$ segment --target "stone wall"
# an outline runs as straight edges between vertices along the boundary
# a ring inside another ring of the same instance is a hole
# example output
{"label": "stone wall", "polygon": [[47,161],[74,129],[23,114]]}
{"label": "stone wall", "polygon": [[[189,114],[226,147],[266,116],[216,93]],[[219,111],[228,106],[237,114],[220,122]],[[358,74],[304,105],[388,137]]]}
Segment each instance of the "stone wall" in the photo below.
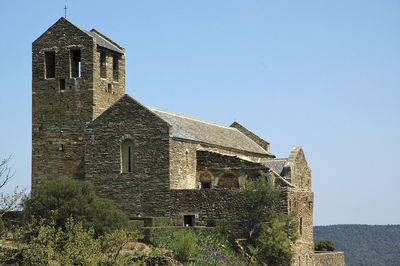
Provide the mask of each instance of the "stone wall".
{"label": "stone wall", "polygon": [[295,220],[297,221],[298,225],[298,239],[295,244],[294,249],[295,254],[294,257],[296,260],[301,262],[301,265],[306,265],[306,263],[314,252],[313,233],[313,193],[311,192],[299,191],[294,188],[288,188],[288,199],[287,203],[289,212],[295,212],[296,214]]}
{"label": "stone wall", "polygon": [[[94,70],[94,96],[93,117],[94,119],[102,113],[120,98],[125,94],[125,55],[121,54],[99,47],[98,46],[94,54],[94,62],[93,66]],[[106,77],[102,78],[100,75],[100,52],[105,53],[106,57]],[[118,79],[113,79],[113,57],[118,57]],[[109,88],[110,85],[111,91]]]}
{"label": "stone wall", "polygon": [[286,170],[290,166],[290,171],[284,170],[284,174],[285,178],[299,189],[306,191],[311,191],[311,170],[309,167],[303,151],[301,147],[294,147],[291,152],[285,166]]}
{"label": "stone wall", "polygon": [[[84,32],[66,20],[62,18],[32,44],[32,180],[32,186],[42,178],[71,177],[83,177],[84,171],[83,167],[84,147],[83,143],[84,127],[92,120],[93,92],[93,52],[95,48],[93,39]],[[81,54],[81,77],[72,77],[70,66],[71,49],[79,49]],[[45,52],[55,52],[55,77],[46,78]],[[61,88],[63,79],[66,87]]]}
{"label": "stone wall", "polygon": [[[145,107],[130,97],[126,95],[117,102],[95,120],[86,128],[86,151],[85,162],[86,172],[85,179],[93,182],[97,192],[101,196],[114,200],[128,215],[133,216],[140,214],[144,216],[167,216],[169,207],[169,126]],[[134,147],[132,152],[133,160],[132,172],[126,173],[121,173],[121,142],[126,139],[132,140]]]}
{"label": "stone wall", "polygon": [[170,210],[171,225],[174,225],[178,226],[183,225],[183,219],[184,215],[192,215],[196,216],[194,223],[195,226],[206,226],[211,220],[222,219],[226,220],[227,230],[229,233],[236,237],[244,237],[246,232],[247,210],[247,204],[244,197],[239,190],[211,189],[206,190],[170,190],[171,203]]}
{"label": "stone wall", "polygon": [[[42,178],[70,177],[83,178],[84,174],[84,129],[91,121],[123,95],[125,91],[125,56],[107,50],[107,73],[109,78],[103,79],[99,78],[99,49],[93,37],[62,17],[32,44],[32,186]],[[55,52],[55,77],[46,77],[45,52]],[[112,56],[119,56],[119,81],[112,80]],[[72,51],[79,51],[80,57],[80,76],[73,71],[73,58]],[[112,92],[107,91],[108,84],[112,84]]]}
{"label": "stone wall", "polygon": [[170,189],[196,189],[199,187],[196,181],[196,150],[198,149],[199,145],[193,142],[176,140],[171,138],[170,141]]}
{"label": "stone wall", "polygon": [[[229,176],[237,179],[238,186],[236,188],[243,187],[245,182],[247,178],[253,179],[257,178],[260,174],[260,170],[267,174],[269,173],[269,168],[259,164],[244,160],[238,157],[225,155],[213,152],[205,151],[197,151],[197,182],[201,181],[200,179],[202,175],[209,175],[211,178],[211,187],[215,188],[219,187],[220,182],[224,176]],[[233,189],[236,187],[231,187]]]}
{"label": "stone wall", "polygon": [[313,262],[314,263],[309,265],[320,266],[344,266],[345,264],[344,257],[344,253],[342,252],[315,252],[312,257]]}

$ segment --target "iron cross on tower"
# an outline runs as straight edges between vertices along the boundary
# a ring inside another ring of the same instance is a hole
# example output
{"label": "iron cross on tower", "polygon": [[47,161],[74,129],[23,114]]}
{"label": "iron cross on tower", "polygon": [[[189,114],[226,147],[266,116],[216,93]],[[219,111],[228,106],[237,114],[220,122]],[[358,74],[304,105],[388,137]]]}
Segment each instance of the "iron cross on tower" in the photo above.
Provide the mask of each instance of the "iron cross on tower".
{"label": "iron cross on tower", "polygon": [[66,5],[65,4],[64,10],[65,16],[64,16],[66,19],[67,9],[68,9]]}

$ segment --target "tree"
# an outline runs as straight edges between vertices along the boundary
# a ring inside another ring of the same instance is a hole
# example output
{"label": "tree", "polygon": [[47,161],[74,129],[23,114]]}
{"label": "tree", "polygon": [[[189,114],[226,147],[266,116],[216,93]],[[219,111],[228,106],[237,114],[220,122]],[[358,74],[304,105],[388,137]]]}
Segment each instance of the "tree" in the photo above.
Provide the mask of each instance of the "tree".
{"label": "tree", "polygon": [[258,264],[277,265],[285,265],[290,264],[293,254],[292,245],[297,238],[297,225],[293,218],[295,214],[293,213],[289,215],[285,214],[280,208],[281,205],[280,190],[267,180],[265,174],[261,173],[260,177],[255,180],[249,180],[245,185],[244,193],[249,203],[248,218],[248,249],[253,258],[255,258]]}
{"label": "tree", "polygon": [[83,182],[67,178],[59,178],[57,179],[47,180],[42,183],[36,185],[31,192],[31,197],[24,201],[25,206],[24,210],[26,218],[33,217],[37,219],[51,219],[55,211],[55,226],[60,227],[65,229],[66,221],[70,216],[82,224],[85,229],[94,228],[96,235],[100,235],[114,231],[127,225],[128,217],[109,200],[103,199],[96,195],[92,184],[87,181]]}
{"label": "tree", "polygon": [[[20,190],[16,186],[12,194],[8,194],[3,191],[0,192],[0,218],[7,212],[12,211],[17,209],[19,205],[19,203],[25,191],[24,189]],[[11,156],[9,157],[1,160],[0,165],[0,190],[2,190],[14,175],[14,174],[9,166],[9,163],[11,159]]]}
{"label": "tree", "polygon": [[335,251],[335,247],[332,241],[330,240],[323,240],[316,242],[314,246],[315,251]]}

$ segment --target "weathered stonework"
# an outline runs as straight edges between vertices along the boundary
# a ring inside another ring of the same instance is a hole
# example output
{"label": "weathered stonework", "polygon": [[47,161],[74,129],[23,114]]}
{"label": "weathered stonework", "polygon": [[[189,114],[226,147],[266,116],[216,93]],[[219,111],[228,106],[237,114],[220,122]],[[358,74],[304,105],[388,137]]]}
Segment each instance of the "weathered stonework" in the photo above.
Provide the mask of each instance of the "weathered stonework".
{"label": "weathered stonework", "polygon": [[[101,81],[98,77],[98,60],[96,39],[64,18],[61,18],[32,44],[32,184],[38,183],[41,178],[73,177],[84,178],[84,129],[98,114],[106,109],[125,93],[125,70],[124,55],[119,53],[120,61],[119,71],[121,82],[115,86],[114,93],[110,96],[105,94]],[[54,76],[49,78],[47,73],[49,62],[46,62],[45,52],[51,52],[55,54],[54,67]],[[73,61],[72,51],[79,51],[80,57],[80,75],[76,75],[73,71]]]}
{"label": "weathered stonework", "polygon": [[[85,163],[86,173],[85,178],[93,183],[99,195],[112,199],[131,216],[135,216],[139,214],[146,216],[164,216],[168,214],[169,198],[168,194],[170,186],[169,174],[169,125],[153,114],[147,111],[145,107],[128,96],[124,96],[89,125],[86,129],[86,148]],[[121,173],[121,141],[126,137],[131,138],[134,144],[133,155],[133,171],[129,173]]]}
{"label": "weathered stonework", "polygon": [[84,31],[62,17],[32,44],[32,80],[32,186],[43,178],[71,177],[90,180],[99,196],[111,199],[131,218],[149,216],[165,217],[174,226],[192,225],[209,226],[221,221],[226,222],[226,230],[234,237],[246,237],[246,229],[248,204],[241,191],[247,180],[257,178],[262,171],[270,181],[282,189],[281,200],[277,208],[285,213],[295,212],[299,228],[299,237],[293,248],[295,253],[293,265],[331,265],[342,260],[344,253],[314,254],[313,245],[313,210],[314,200],[311,188],[311,171],[301,147],[294,147],[288,158],[277,159],[270,152],[270,144],[237,122],[228,127],[144,106],[129,95],[125,95],[125,49],[96,30]]}
{"label": "weathered stonework", "polygon": [[188,141],[176,140],[171,138],[170,141],[170,189],[196,189],[199,187],[196,178],[196,152],[199,148],[198,144]]}
{"label": "weathered stonework", "polygon": [[344,258],[344,253],[342,252],[315,252],[312,257],[312,259],[313,263],[308,265],[321,266],[340,266],[345,265]]}

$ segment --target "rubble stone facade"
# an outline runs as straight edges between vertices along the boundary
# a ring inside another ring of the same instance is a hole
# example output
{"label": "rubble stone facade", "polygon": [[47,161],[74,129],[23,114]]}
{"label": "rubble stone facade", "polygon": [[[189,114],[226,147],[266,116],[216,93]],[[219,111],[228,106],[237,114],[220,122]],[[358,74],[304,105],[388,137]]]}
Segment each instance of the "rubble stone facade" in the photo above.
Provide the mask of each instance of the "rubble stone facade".
{"label": "rubble stone facade", "polygon": [[[33,107],[32,114],[32,187],[42,179],[68,177],[90,180],[100,196],[111,199],[127,214],[132,218],[137,216],[168,217],[172,226],[208,226],[219,219],[225,221],[227,231],[235,237],[244,237],[248,203],[241,192],[246,180],[256,178],[262,171],[270,181],[282,188],[281,210],[286,213],[296,211],[300,237],[294,246],[295,256],[294,265],[313,265],[314,252],[313,241],[313,210],[314,200],[311,188],[311,172],[301,147],[294,147],[288,158],[277,159],[270,151],[270,144],[237,122],[228,127],[148,107],[125,93],[125,49],[96,30],[84,31],[62,17],[33,43],[32,54],[33,79],[32,92]],[[318,254],[318,261],[323,261],[323,255]]]}

